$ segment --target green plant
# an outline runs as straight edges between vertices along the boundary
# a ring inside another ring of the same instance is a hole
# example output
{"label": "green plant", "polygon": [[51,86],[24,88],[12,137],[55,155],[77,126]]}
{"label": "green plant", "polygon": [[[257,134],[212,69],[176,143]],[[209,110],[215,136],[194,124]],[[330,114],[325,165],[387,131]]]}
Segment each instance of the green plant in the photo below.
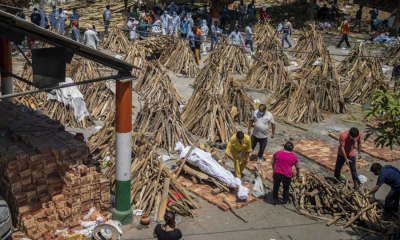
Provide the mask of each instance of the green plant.
{"label": "green plant", "polygon": [[365,142],[371,135],[376,135],[374,142],[377,147],[382,147],[387,146],[392,149],[394,143],[400,144],[400,92],[395,92],[390,90],[385,92],[380,90],[377,90],[376,94],[372,96],[371,100],[368,102],[371,108],[364,111],[366,113],[366,117],[368,121],[374,118],[379,121],[377,125],[373,126],[369,126],[366,130],[367,134],[365,138]]}

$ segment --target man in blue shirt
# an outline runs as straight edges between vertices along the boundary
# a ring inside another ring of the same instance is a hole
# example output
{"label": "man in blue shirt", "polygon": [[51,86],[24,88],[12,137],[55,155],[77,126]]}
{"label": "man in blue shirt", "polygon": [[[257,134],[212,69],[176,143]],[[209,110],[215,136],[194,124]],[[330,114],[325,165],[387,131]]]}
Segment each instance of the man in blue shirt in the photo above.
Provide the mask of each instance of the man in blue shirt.
{"label": "man in blue shirt", "polygon": [[371,26],[371,32],[374,32],[375,31],[374,24],[374,23],[377,18],[379,14],[379,12],[375,6],[373,9],[373,11],[372,9],[369,13],[371,16],[370,24]]}
{"label": "man in blue shirt", "polygon": [[389,219],[393,218],[393,212],[397,213],[399,205],[400,193],[400,171],[392,165],[386,165],[382,167],[382,165],[378,163],[374,163],[370,169],[374,175],[379,176],[375,187],[369,191],[366,195],[367,199],[371,195],[378,191],[381,185],[386,184],[390,186],[392,190],[388,194],[385,199],[385,210],[386,214]]}
{"label": "man in blue shirt", "polygon": [[20,18],[26,20],[26,17],[24,13],[23,14],[23,10],[20,10],[18,14],[16,15]]}

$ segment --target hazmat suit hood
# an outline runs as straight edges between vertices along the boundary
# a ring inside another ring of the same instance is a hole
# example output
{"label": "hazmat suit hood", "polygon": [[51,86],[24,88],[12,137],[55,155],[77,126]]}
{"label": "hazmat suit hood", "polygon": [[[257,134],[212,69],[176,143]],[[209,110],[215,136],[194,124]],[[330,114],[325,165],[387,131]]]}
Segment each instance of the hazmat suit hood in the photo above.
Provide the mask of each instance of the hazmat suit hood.
{"label": "hazmat suit hood", "polygon": [[202,20],[202,26],[206,26],[207,25],[207,21],[206,20]]}
{"label": "hazmat suit hood", "polygon": [[262,6],[263,11],[266,11],[266,7],[267,8],[265,4]]}

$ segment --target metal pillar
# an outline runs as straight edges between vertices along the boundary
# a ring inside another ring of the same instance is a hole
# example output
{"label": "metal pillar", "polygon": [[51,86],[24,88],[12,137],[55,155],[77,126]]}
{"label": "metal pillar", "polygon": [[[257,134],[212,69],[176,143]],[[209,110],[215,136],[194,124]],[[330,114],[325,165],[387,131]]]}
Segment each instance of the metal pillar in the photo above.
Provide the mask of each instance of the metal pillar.
{"label": "metal pillar", "polygon": [[[0,68],[12,73],[12,53],[11,42],[8,41],[0,38]],[[13,92],[13,78],[5,73],[1,73],[1,85],[2,95],[12,94]],[[12,98],[8,98],[7,100],[12,101]]]}
{"label": "metal pillar", "polygon": [[115,207],[113,210],[113,219],[119,221],[124,225],[130,224],[133,218],[131,206],[131,168],[132,134],[131,132],[132,128],[132,82],[130,81],[126,82],[116,81],[116,180],[115,182],[116,186]]}

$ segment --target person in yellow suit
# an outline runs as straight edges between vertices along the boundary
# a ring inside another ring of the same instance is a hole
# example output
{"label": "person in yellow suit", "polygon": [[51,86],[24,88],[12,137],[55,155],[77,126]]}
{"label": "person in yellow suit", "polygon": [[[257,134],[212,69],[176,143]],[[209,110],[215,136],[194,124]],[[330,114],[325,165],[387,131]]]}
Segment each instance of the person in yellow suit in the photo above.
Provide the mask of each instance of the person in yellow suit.
{"label": "person in yellow suit", "polygon": [[249,161],[250,159],[250,154],[252,150],[251,147],[251,141],[250,136],[246,135],[242,131],[238,131],[236,134],[231,137],[228,143],[225,153],[225,159],[227,158],[230,153],[232,153],[233,161],[234,159],[235,173],[236,177],[241,178],[241,174],[244,169]]}

